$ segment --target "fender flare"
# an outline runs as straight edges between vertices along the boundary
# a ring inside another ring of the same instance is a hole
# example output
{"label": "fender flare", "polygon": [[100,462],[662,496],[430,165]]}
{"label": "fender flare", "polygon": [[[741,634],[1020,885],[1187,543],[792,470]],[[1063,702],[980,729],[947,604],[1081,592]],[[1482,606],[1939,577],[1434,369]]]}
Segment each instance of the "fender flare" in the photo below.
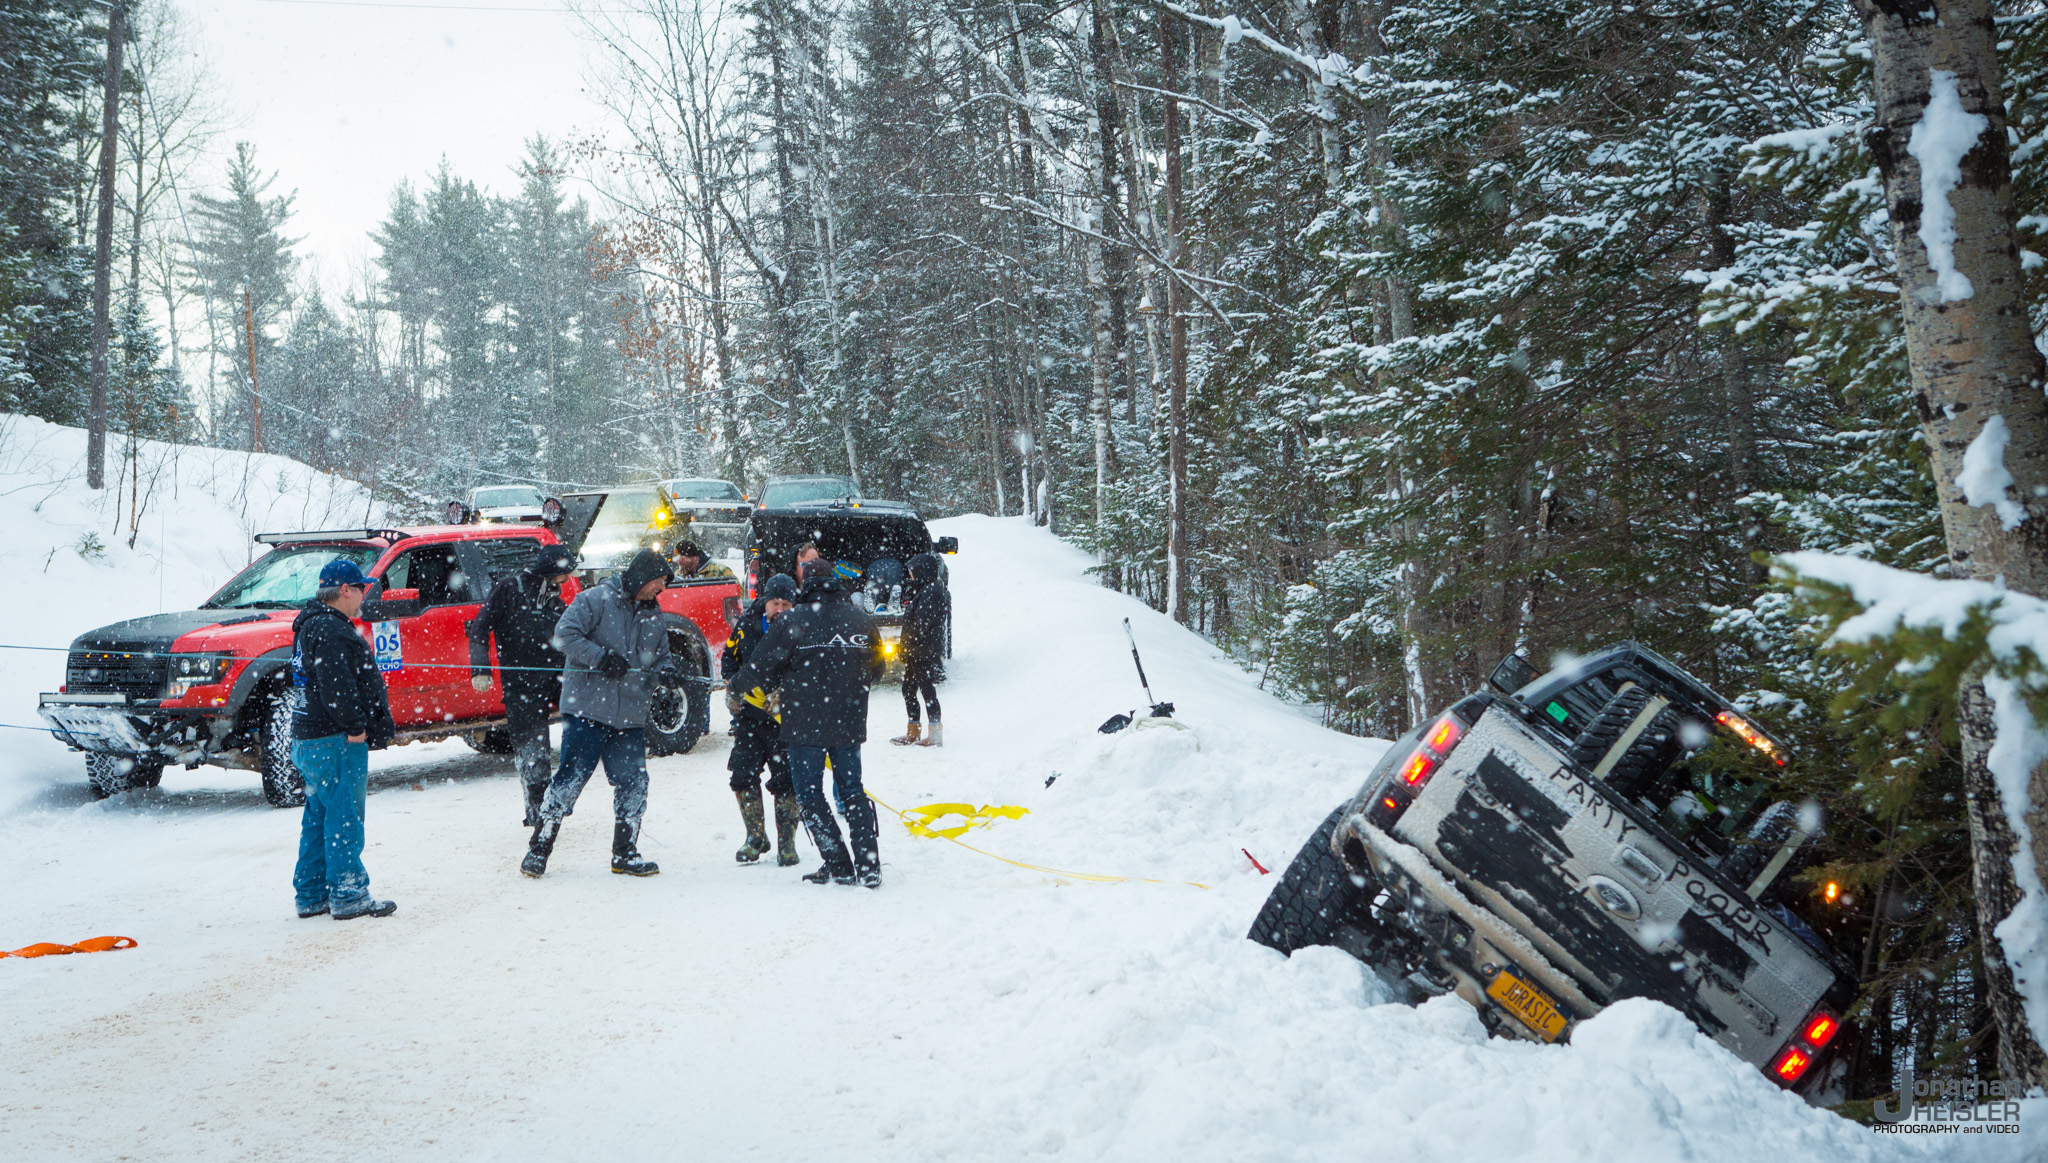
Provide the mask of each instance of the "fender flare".
{"label": "fender flare", "polygon": [[272,682],[287,671],[291,660],[292,646],[286,645],[258,655],[247,664],[232,686],[225,710],[232,719],[239,721],[250,700],[259,688]]}
{"label": "fender flare", "polygon": [[695,656],[688,663],[696,674],[708,679],[711,671],[712,659],[710,647],[701,630],[690,618],[663,610],[662,618],[665,631],[671,640],[673,650],[673,640],[680,635]]}

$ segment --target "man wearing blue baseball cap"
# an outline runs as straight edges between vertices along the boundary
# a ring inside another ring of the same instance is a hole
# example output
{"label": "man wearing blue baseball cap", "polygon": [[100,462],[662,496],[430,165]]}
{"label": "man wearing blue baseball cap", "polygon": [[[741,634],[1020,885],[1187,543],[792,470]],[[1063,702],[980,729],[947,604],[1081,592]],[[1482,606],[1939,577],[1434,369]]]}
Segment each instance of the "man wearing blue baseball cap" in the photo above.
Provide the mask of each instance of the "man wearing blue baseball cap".
{"label": "man wearing blue baseball cap", "polygon": [[387,693],[372,650],[353,624],[373,583],[353,560],[335,559],[321,569],[316,596],[294,620],[293,678],[303,696],[294,714],[292,760],[304,777],[306,796],[294,886],[300,918],[329,914],[336,920],[388,916],[396,911],[395,902],[371,899],[362,860],[368,751],[389,745],[396,733]]}

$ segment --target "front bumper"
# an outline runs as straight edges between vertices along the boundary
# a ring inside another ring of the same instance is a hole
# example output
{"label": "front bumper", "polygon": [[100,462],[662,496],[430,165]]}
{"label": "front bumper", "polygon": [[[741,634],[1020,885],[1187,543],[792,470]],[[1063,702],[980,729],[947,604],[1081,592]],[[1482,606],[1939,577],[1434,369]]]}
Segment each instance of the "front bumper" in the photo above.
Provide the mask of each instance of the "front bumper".
{"label": "front bumper", "polygon": [[54,736],[76,750],[134,756],[154,756],[169,762],[192,764],[205,762],[242,767],[237,753],[219,747],[231,724],[213,708],[167,707],[137,701],[120,694],[72,694],[44,693],[39,698],[38,712],[49,725]]}

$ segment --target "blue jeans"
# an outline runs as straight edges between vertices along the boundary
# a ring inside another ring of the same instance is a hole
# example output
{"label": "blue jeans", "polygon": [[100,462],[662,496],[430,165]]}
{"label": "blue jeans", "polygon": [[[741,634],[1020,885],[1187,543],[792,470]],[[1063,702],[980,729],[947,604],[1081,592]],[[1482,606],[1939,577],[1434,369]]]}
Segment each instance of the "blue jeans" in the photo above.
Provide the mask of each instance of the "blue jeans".
{"label": "blue jeans", "polygon": [[[860,745],[825,747],[791,745],[788,749],[792,779],[802,819],[827,868],[835,876],[848,876],[857,871],[879,871],[876,813],[863,788]],[[833,812],[824,799],[822,784],[825,762],[829,755],[832,766],[835,799],[840,813],[846,817],[852,852],[850,857]]]}
{"label": "blue jeans", "polygon": [[298,911],[307,912],[326,902],[331,908],[344,906],[368,896],[368,876],[360,858],[364,844],[364,818],[367,783],[367,743],[348,743],[346,736],[339,734],[311,740],[294,740],[290,756],[304,777],[306,795],[294,884]]}
{"label": "blue jeans", "polygon": [[558,821],[569,814],[601,759],[614,792],[615,817],[621,821],[638,822],[645,812],[648,785],[643,728],[622,729],[568,714],[564,719],[560,767],[551,779],[541,817]]}

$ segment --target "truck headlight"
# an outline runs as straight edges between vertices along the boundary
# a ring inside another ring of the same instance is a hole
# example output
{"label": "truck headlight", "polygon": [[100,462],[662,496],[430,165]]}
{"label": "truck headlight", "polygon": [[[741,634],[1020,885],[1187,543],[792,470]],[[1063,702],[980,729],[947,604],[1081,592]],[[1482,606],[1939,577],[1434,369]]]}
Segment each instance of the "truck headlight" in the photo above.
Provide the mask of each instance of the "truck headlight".
{"label": "truck headlight", "polygon": [[172,656],[167,697],[174,699],[185,697],[194,687],[217,684],[225,680],[234,657],[229,654],[195,653],[181,653]]}

